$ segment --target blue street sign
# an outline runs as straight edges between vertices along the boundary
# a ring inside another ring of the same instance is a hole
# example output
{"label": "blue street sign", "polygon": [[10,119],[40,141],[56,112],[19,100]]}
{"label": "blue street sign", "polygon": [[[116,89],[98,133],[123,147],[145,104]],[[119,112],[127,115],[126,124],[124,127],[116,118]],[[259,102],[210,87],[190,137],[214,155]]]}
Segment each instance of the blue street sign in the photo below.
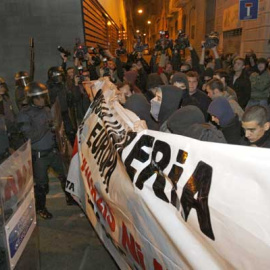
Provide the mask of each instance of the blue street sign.
{"label": "blue street sign", "polygon": [[258,4],[259,6],[258,0],[240,0],[239,3],[239,20],[253,20],[258,18]]}

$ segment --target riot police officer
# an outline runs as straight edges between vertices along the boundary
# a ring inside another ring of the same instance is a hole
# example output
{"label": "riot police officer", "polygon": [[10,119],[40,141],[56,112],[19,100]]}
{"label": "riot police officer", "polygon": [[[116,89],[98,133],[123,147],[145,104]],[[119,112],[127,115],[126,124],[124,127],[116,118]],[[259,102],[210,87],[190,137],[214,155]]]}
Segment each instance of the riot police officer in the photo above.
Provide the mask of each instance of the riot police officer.
{"label": "riot police officer", "polygon": [[[51,114],[50,108],[48,107],[49,101],[48,89],[45,85],[37,82],[30,82],[25,88],[26,94],[28,98],[28,106],[22,108],[17,119],[20,128],[26,139],[31,139],[33,170],[34,180],[35,184],[34,191],[35,189],[36,207],[37,212],[43,219],[48,219],[52,218],[52,214],[46,209],[46,195],[49,190],[48,170],[50,166],[57,174],[64,191],[66,180],[65,172],[62,160],[56,145],[53,120]],[[66,198],[69,205],[72,201],[72,197],[66,192]]]}
{"label": "riot police officer", "polygon": [[16,122],[16,117],[13,109],[12,102],[9,96],[9,90],[7,85],[5,81],[1,76],[0,79],[0,112],[3,116],[5,121],[6,131],[8,135],[11,148],[16,149],[20,147],[23,143],[23,141],[19,133]]}
{"label": "riot police officer", "polygon": [[51,67],[48,71],[48,80],[47,85],[48,87],[50,100],[52,105],[54,104],[57,98],[58,98],[60,104],[62,117],[64,124],[65,130],[68,138],[72,145],[73,145],[75,138],[75,132],[72,125],[69,115],[67,95],[67,90],[65,84],[65,73],[62,67],[58,66],[59,67]]}
{"label": "riot police officer", "polygon": [[16,84],[15,91],[15,96],[16,104],[19,110],[21,110],[22,107],[27,105],[27,99],[25,96],[24,87],[25,89],[26,85],[30,82],[30,77],[27,71],[20,71],[15,74],[15,86]]}

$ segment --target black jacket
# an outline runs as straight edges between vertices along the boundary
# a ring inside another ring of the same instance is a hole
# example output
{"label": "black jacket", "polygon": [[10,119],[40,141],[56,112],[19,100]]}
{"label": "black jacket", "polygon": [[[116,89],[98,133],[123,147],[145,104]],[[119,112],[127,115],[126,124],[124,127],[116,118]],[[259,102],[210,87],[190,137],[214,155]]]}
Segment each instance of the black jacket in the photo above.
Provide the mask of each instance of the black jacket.
{"label": "black jacket", "polygon": [[126,102],[124,107],[135,113],[141,120],[145,120],[147,125],[148,129],[153,130],[158,130],[158,123],[152,119],[150,112],[151,106],[149,102],[147,100],[144,95],[140,94],[134,94],[128,98]]}
{"label": "black jacket", "polygon": [[46,107],[41,108],[33,106],[23,107],[18,115],[17,120],[19,127],[25,138],[26,139],[31,139],[32,150],[40,151],[45,150],[52,149],[55,145],[55,136],[52,130],[53,121],[50,109]]}
{"label": "black jacket", "polygon": [[247,146],[256,145],[258,147],[266,148],[270,148],[270,130],[269,130],[267,131],[266,131],[262,138],[261,138],[257,141],[253,143],[250,143],[248,139],[245,137],[244,137],[240,140],[240,144],[243,145]]}
{"label": "black jacket", "polygon": [[179,107],[182,99],[183,93],[184,92],[175,86],[169,85],[165,85],[160,87],[162,91],[162,100],[160,110],[158,117],[158,119],[161,126]]}
{"label": "black jacket", "polygon": [[235,91],[237,95],[239,105],[240,105],[244,110],[250,98],[251,94],[251,84],[249,79],[245,71],[242,71],[242,72],[239,78],[236,79],[234,83],[233,82],[234,73],[231,74],[231,83],[229,86],[233,88]]}
{"label": "black jacket", "polygon": [[183,99],[182,106],[190,105],[194,105],[200,108],[203,113],[205,117],[205,120],[208,121],[209,117],[209,115],[207,111],[209,106],[211,102],[211,99],[204,93],[200,90],[197,90],[195,94],[191,95],[192,96],[185,95]]}
{"label": "black jacket", "polygon": [[225,126],[220,128],[228,144],[239,144],[241,137],[241,133],[242,129],[241,124],[239,120],[238,115],[234,115],[236,116]]}

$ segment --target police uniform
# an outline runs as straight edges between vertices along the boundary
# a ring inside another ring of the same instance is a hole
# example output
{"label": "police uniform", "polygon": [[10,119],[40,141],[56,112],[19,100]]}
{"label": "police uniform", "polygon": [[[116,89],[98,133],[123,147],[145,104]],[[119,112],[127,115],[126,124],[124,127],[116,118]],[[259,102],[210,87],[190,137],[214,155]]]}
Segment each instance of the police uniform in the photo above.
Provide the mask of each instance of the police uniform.
{"label": "police uniform", "polygon": [[18,128],[17,129],[16,117],[13,109],[12,102],[9,96],[9,91],[7,85],[4,80],[4,79],[0,77],[0,84],[1,88],[0,95],[0,114],[4,116],[5,121],[6,131],[8,135],[10,146],[12,148],[16,150],[17,149],[21,146],[24,142],[23,138],[20,136]]}
{"label": "police uniform", "polygon": [[[31,139],[33,171],[35,187],[36,209],[38,214],[43,218],[47,219],[52,217],[52,215],[46,208],[46,195],[49,190],[49,186],[48,169],[51,167],[58,175],[63,190],[65,190],[66,177],[62,159],[56,146],[55,135],[53,129],[53,121],[50,109],[48,106],[36,106],[33,100],[35,97],[42,96],[48,99],[48,91],[45,85],[40,83],[32,82],[27,85],[25,90],[29,99],[29,105],[22,108],[17,118],[18,123],[22,132],[27,139]],[[71,195],[66,194],[68,196],[67,203]]]}

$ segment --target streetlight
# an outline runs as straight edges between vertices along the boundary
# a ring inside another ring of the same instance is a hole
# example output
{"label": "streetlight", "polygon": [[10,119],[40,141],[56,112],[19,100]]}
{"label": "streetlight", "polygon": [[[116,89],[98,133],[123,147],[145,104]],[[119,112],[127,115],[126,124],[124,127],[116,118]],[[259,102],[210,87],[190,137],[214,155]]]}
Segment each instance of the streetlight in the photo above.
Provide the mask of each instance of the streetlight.
{"label": "streetlight", "polygon": [[138,11],[139,14],[142,14],[143,12],[142,8],[141,10],[140,8]]}
{"label": "streetlight", "polygon": [[149,24],[150,26],[151,22],[150,19],[149,21],[148,19],[147,24]]}

